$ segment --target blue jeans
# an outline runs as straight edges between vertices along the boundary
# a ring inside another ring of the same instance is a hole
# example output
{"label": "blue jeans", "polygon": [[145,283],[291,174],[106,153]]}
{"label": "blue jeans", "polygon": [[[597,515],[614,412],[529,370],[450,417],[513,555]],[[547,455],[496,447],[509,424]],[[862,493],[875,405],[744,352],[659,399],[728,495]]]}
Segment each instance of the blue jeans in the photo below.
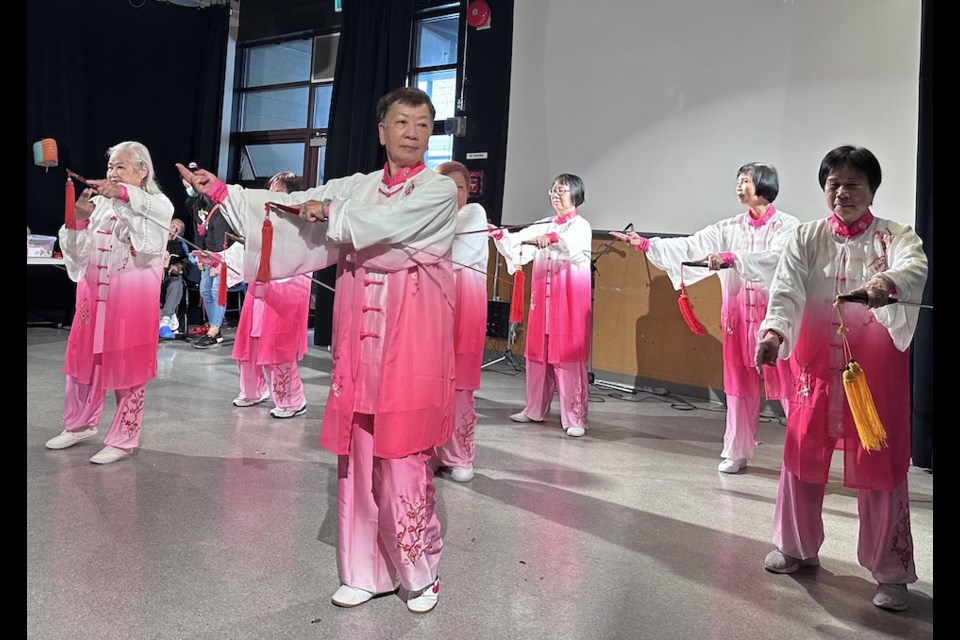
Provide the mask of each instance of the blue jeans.
{"label": "blue jeans", "polygon": [[200,293],[209,325],[218,327],[221,325],[225,312],[225,307],[218,304],[218,299],[220,276],[220,272],[219,268],[214,270],[215,275],[211,275],[211,269],[207,268],[202,271],[200,285],[199,284]]}

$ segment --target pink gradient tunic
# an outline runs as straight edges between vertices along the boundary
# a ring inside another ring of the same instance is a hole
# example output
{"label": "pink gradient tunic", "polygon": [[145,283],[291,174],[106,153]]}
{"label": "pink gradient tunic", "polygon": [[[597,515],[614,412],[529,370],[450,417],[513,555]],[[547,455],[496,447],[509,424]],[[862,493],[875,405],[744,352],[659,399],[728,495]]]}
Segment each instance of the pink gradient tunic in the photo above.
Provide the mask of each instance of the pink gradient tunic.
{"label": "pink gradient tunic", "polygon": [[229,186],[224,214],[245,238],[244,279],[254,281],[261,250],[261,229],[266,201],[295,205],[310,200],[332,199],[327,224],[307,222],[292,215],[273,215],[272,276],[282,278],[314,271],[333,264],[338,264],[334,310],[331,383],[319,443],[337,455],[348,455],[355,412],[374,415],[373,455],[383,458],[401,458],[447,442],[453,428],[454,354],[454,277],[450,262],[456,222],[456,189],[453,181],[427,168],[397,180],[383,181],[383,171],[346,177],[306,191],[287,194]]}
{"label": "pink gradient tunic", "polygon": [[457,235],[453,245],[453,267],[456,288],[454,341],[456,357],[456,390],[475,390],[479,388],[486,335],[487,302],[486,272],[489,253],[489,237],[484,233],[475,233],[486,229],[487,222],[485,210],[478,203],[468,203],[458,211],[457,218]]}
{"label": "pink gradient tunic", "polygon": [[68,339],[63,372],[84,385],[93,382],[96,362],[102,367],[99,377],[101,389],[125,389],[144,384],[155,376],[157,364],[158,303],[163,272],[163,257],[174,206],[163,193],[151,194],[131,185],[125,185],[130,202],[94,196],[95,209],[87,223],[78,223],[77,229],[60,228],[59,239],[69,277],[77,283],[75,315]]}
{"label": "pink gradient tunic", "polygon": [[[590,267],[592,232],[590,224],[575,211],[565,216],[546,217],[519,231],[505,233],[496,240],[497,249],[506,259],[509,274],[533,260],[530,301],[528,310],[525,357],[541,362],[557,363],[566,362],[585,362],[589,359],[591,322],[591,278]],[[556,241],[544,248],[522,244],[522,242],[553,233]]]}
{"label": "pink gradient tunic", "polygon": [[[676,290],[680,289],[681,281],[688,286],[713,275],[720,279],[722,300],[720,321],[723,334],[723,380],[725,393],[737,396],[754,396],[757,388],[755,358],[757,330],[765,315],[768,299],[767,290],[784,247],[799,224],[798,219],[771,206],[761,218],[755,219],[747,212],[714,223],[688,237],[666,238],[652,237],[646,254],[651,263],[666,272]],[[763,367],[765,396],[769,399],[787,399],[791,390],[791,373],[788,361],[779,361],[777,367]],[[695,267],[681,267],[681,262],[703,260],[709,253],[732,252],[735,256],[734,267],[716,271]]]}
{"label": "pink gradient tunic", "polygon": [[256,350],[256,365],[286,364],[301,360],[307,349],[307,331],[311,286],[312,282],[309,276],[303,275],[292,278],[261,283],[249,282],[237,329],[232,355],[236,361],[251,361],[251,338],[259,338]]}
{"label": "pink gradient tunic", "polygon": [[872,310],[861,304],[843,303],[842,309],[852,356],[863,369],[880,418],[887,433],[887,448],[867,454],[861,447],[843,389],[841,375],[846,362],[838,327],[838,314],[833,305],[836,296],[858,288],[880,272],[894,281],[898,299],[919,302],[926,282],[927,262],[919,236],[907,225],[874,217],[868,212],[853,236],[838,233],[830,218],[802,224],[791,237],[771,284],[769,309],[757,335],[772,329],[784,337],[779,357],[794,357],[795,382],[784,447],[784,467],[804,482],[826,484],[834,445],[841,438],[844,452],[844,485],[852,488],[890,491],[905,481],[910,459],[909,347],[916,325],[918,309],[895,304]]}

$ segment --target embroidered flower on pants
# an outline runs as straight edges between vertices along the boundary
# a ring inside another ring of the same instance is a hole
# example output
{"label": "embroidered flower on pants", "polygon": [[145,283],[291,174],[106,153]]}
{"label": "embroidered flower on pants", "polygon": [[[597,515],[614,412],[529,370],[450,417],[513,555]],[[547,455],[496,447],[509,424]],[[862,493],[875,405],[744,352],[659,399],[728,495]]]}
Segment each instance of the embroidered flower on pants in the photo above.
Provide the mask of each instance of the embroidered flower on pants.
{"label": "embroidered flower on pants", "polygon": [[289,366],[275,368],[274,387],[273,392],[278,402],[282,403],[290,394],[289,393],[291,382],[291,370]]}
{"label": "embroidered flower on pants", "polygon": [[404,555],[403,563],[412,565],[430,546],[424,546],[421,538],[426,527],[426,499],[423,495],[413,501],[409,501],[401,495],[399,498],[405,510],[404,514],[398,522],[397,541]]}
{"label": "embroidered flower on pants", "polygon": [[904,569],[908,569],[913,554],[912,547],[912,537],[910,525],[909,512],[905,503],[901,500],[898,504],[899,513],[896,524],[893,531],[893,538],[891,548],[898,556]]}
{"label": "embroidered flower on pants", "polygon": [[458,423],[455,433],[458,442],[461,448],[468,456],[472,458],[474,454],[474,438],[476,423],[476,416],[471,414],[469,411],[464,411]]}
{"label": "embroidered flower on pants", "polygon": [[128,437],[132,437],[139,431],[144,403],[144,396],[145,390],[142,388],[130,394],[132,395],[124,403],[121,413],[121,418],[122,432]]}

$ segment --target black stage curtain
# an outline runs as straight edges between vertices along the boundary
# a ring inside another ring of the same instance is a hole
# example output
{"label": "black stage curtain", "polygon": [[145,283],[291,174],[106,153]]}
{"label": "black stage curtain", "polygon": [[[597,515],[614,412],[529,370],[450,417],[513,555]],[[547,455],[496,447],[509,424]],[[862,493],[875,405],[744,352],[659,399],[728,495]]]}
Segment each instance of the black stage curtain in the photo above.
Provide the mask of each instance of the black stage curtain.
{"label": "black stage curtain", "polygon": [[[353,0],[343,3],[342,24],[335,73],[324,175],[329,179],[347,176],[358,172],[367,173],[379,169],[386,160],[379,141],[375,106],[381,96],[393,89],[405,85],[413,10],[412,0]],[[314,345],[331,345],[333,293],[315,285],[316,309],[314,329]],[[332,286],[335,282],[336,266],[314,273],[317,279]]]}
{"label": "black stage curtain", "polygon": [[[933,144],[933,31],[932,0],[924,0],[922,7],[920,77],[919,90],[918,157],[917,181],[916,230],[922,239],[929,263],[929,272],[923,299],[924,303],[933,304],[934,188]],[[921,310],[912,350],[912,462],[916,466],[933,471],[933,397],[934,393],[933,366],[934,346],[933,323],[933,311]]]}
{"label": "black stage curtain", "polygon": [[[134,3],[112,0],[32,0],[27,3],[27,223],[36,234],[55,235],[63,222],[65,167],[91,178],[103,178],[106,170],[106,149],[120,141],[135,140],[145,144],[151,153],[160,186],[177,207],[177,217],[184,217],[183,205],[185,194],[174,163],[195,160],[212,169],[219,154],[220,123],[229,20],[229,7],[189,8],[153,1]],[[47,170],[34,166],[32,144],[43,138],[54,138],[58,144],[60,166]]]}

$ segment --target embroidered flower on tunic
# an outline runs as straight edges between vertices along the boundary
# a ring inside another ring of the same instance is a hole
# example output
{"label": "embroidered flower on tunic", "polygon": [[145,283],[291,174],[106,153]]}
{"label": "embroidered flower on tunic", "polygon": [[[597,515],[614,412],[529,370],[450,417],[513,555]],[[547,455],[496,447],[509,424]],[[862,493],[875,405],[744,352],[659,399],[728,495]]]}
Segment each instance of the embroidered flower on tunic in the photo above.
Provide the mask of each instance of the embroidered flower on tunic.
{"label": "embroidered flower on tunic", "polygon": [[898,508],[899,514],[893,532],[893,537],[891,550],[898,555],[904,570],[908,569],[913,554],[912,549],[912,537],[910,523],[909,512],[904,502],[901,500],[898,504]]}
{"label": "embroidered flower on tunic", "polygon": [[335,397],[339,398],[342,390],[342,385],[343,377],[337,373],[339,358],[338,356],[334,356],[332,369],[331,372],[331,380],[330,391]]}
{"label": "embroidered flower on tunic", "polygon": [[470,456],[474,456],[474,438],[476,423],[476,416],[471,414],[469,411],[464,411],[462,415],[455,433],[460,447]]}
{"label": "embroidered flower on tunic", "polygon": [[412,565],[429,549],[429,545],[424,545],[422,539],[423,533],[426,527],[426,496],[420,496],[414,501],[409,501],[402,496],[398,496],[406,512],[398,522],[397,540],[404,556],[403,563]]}
{"label": "embroidered flower on tunic", "polygon": [[797,375],[795,384],[796,398],[798,404],[803,405],[804,399],[811,396],[813,388],[813,382],[812,375],[804,369]]}
{"label": "embroidered flower on tunic", "polygon": [[140,430],[140,417],[141,419],[144,403],[144,388],[134,392],[129,399],[125,402],[121,412],[120,418],[123,432],[127,437],[132,437]]}
{"label": "embroidered flower on tunic", "polygon": [[888,230],[879,231],[874,231],[874,243],[878,256],[869,264],[874,273],[885,272],[888,267],[887,257],[890,245],[893,239],[893,234]]}
{"label": "embroidered flower on tunic", "polygon": [[79,307],[77,315],[81,326],[85,326],[89,323],[90,319],[89,299],[85,296],[82,300]]}

